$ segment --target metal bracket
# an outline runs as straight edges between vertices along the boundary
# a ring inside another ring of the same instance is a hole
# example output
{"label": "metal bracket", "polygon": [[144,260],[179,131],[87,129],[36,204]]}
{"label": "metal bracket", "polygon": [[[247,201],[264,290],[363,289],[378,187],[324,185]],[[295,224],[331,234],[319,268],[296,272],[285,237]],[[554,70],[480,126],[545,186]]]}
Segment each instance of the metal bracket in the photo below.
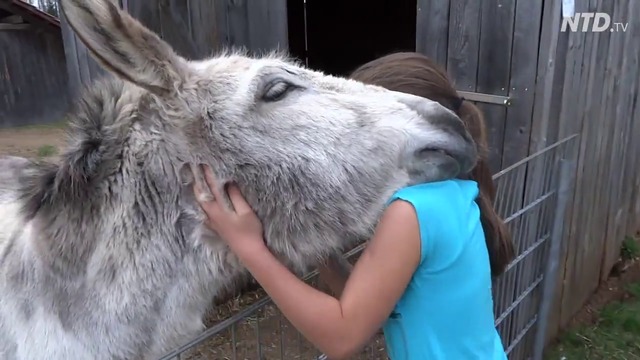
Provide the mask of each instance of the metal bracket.
{"label": "metal bracket", "polygon": [[470,101],[480,102],[494,104],[502,105],[507,107],[512,105],[512,99],[508,96],[504,96],[488,94],[473,92],[461,91],[457,91],[459,95]]}

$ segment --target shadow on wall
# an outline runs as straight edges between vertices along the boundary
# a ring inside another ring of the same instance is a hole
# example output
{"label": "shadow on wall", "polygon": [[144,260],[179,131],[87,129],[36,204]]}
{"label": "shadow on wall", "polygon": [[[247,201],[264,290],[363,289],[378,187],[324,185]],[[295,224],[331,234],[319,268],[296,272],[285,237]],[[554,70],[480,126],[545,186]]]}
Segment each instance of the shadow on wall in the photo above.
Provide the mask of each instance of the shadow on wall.
{"label": "shadow on wall", "polygon": [[415,51],[417,1],[405,0],[306,0],[306,24],[307,48],[305,52],[305,27],[304,0],[288,0],[289,43],[292,55],[302,59],[308,58],[308,66],[334,75],[347,75],[356,68],[364,63],[392,52],[403,51]]}

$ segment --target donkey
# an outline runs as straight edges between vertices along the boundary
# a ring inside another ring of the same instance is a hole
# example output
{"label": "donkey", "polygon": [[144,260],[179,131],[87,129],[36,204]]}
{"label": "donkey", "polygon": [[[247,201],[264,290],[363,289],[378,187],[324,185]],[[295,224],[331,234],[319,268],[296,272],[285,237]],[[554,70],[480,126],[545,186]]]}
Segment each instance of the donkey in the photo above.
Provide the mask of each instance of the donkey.
{"label": "donkey", "polygon": [[217,293],[248,274],[220,239],[202,225],[204,219],[191,190],[194,181],[203,181],[196,164],[211,164],[221,184],[234,180],[263,222],[266,241],[270,249],[292,269],[302,273],[320,259],[349,245],[349,240],[369,236],[389,196],[401,186],[453,177],[474,167],[477,148],[459,118],[435,102],[306,69],[279,53],[255,57],[227,51],[207,60],[188,60],[177,55],[169,45],[109,0],[61,0],[62,12],[77,35],[99,62],[114,75],[103,79],[88,87],[71,111],[68,144],[58,163],[43,163],[20,158],[0,159],[0,358],[8,360],[45,359],[153,359],[203,331],[203,316]]}

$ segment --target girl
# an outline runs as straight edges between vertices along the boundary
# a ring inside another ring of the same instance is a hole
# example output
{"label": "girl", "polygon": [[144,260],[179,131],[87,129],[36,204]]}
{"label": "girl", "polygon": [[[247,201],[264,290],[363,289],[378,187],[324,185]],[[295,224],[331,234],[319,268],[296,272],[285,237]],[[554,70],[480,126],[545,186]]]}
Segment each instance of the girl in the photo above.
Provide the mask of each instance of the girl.
{"label": "girl", "polygon": [[[208,217],[207,225],[220,235],[293,325],[311,342],[332,359],[346,358],[358,352],[382,325],[391,360],[418,359],[507,359],[501,340],[495,328],[491,287],[492,275],[500,274],[513,256],[513,250],[506,228],[491,206],[494,191],[486,161],[486,142],[481,114],[475,106],[459,98],[443,71],[425,57],[416,53],[396,53],[363,65],[351,75],[354,79],[430,98],[454,110],[465,122],[482,150],[478,165],[468,176],[469,180],[459,179],[416,185],[398,190],[389,200],[372,237],[347,279],[340,271],[339,261],[333,258],[321,272],[324,281],[332,287],[338,298],[326,294],[308,285],[294,275],[270,253],[262,237],[262,225],[235,185],[227,187],[228,196],[233,204],[232,210],[214,200],[199,203]],[[205,178],[215,199],[221,199],[212,172],[205,166]]]}

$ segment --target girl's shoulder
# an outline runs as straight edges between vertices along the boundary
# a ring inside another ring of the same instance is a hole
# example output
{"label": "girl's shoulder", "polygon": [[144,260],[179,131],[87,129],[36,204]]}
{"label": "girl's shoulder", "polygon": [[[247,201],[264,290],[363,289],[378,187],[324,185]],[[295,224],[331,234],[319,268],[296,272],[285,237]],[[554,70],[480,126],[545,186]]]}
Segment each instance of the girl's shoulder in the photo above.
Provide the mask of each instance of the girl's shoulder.
{"label": "girl's shoulder", "polygon": [[479,193],[479,188],[477,182],[470,180],[452,179],[448,180],[419,184],[410,186],[397,190],[389,200],[388,205],[395,200],[403,200],[411,204],[413,207],[419,223],[422,224],[428,219],[431,224],[435,222],[444,225],[454,222],[459,223],[468,217],[469,211],[478,211],[475,201]]}
{"label": "girl's shoulder", "polygon": [[[409,186],[396,191],[389,201],[402,200],[411,204],[416,218],[420,234],[421,252],[420,264],[423,264],[428,254],[438,254],[452,253],[448,250],[443,252],[438,250],[444,247],[460,247],[463,240],[468,238],[467,229],[475,228],[476,223],[480,223],[479,209],[475,201],[479,192],[478,185],[475,181],[468,180],[452,179]],[[439,260],[432,257],[430,261],[434,266],[439,266]],[[451,237],[458,241],[450,241]]]}

